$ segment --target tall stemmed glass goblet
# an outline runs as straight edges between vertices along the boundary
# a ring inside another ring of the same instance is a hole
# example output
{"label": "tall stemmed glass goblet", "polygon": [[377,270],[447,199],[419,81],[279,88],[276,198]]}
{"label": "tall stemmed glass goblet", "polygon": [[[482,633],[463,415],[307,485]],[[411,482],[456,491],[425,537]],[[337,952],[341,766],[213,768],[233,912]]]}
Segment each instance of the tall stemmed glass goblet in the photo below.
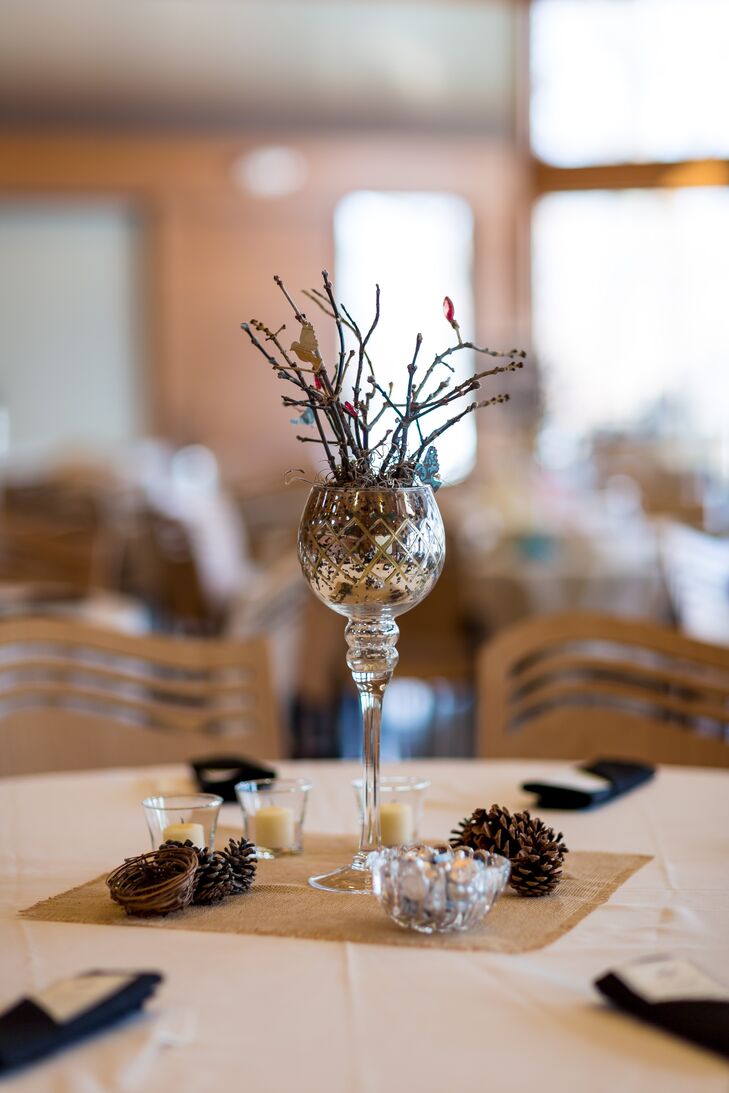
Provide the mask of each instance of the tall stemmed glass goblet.
{"label": "tall stemmed glass goblet", "polygon": [[314,592],[327,606],[346,617],[347,662],[360,696],[364,736],[363,818],[359,849],[350,864],[324,875],[309,878],[312,886],[334,892],[371,893],[371,876],[367,863],[369,853],[381,846],[379,779],[382,699],[399,657],[395,646],[400,632],[394,618],[417,604],[430,593],[441,572],[445,556],[445,536],[442,522],[431,487],[361,488],[318,484],[310,492],[299,527],[298,551],[303,573]]}

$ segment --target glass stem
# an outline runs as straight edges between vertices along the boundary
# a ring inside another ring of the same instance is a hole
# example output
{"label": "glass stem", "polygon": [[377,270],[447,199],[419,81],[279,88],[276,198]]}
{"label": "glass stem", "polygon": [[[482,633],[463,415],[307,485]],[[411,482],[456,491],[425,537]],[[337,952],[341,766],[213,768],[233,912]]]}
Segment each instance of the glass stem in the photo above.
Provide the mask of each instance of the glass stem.
{"label": "glass stem", "polygon": [[366,868],[367,854],[381,846],[380,803],[380,746],[382,703],[385,689],[391,678],[399,656],[395,647],[399,634],[397,625],[389,613],[382,612],[379,616],[352,619],[346,627],[345,636],[349,647],[347,662],[358,690],[363,722],[363,804],[360,846],[353,863],[355,868]]}

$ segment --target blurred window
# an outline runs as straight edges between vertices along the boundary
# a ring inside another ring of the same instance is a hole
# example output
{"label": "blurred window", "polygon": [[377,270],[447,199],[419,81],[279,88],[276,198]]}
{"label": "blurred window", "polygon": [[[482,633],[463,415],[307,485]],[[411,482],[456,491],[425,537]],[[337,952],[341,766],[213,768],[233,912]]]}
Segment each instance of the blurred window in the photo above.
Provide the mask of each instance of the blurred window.
{"label": "blurred window", "polygon": [[729,36],[729,3],[725,0],[534,0],[531,19],[531,124],[533,149],[540,160],[562,166],[722,157],[729,156],[729,126],[726,113],[729,100],[729,65],[726,58]]}
{"label": "blurred window", "polygon": [[[465,340],[472,336],[474,321],[472,273],[473,243],[473,212],[460,196],[446,193],[356,191],[343,198],[335,212],[336,282],[338,298],[366,331],[374,313],[375,283],[381,284],[381,319],[369,345],[378,376],[383,386],[393,381],[393,400],[404,400],[408,364],[412,358],[416,333],[421,332],[424,338],[419,358],[423,374],[436,354],[455,341],[453,332],[443,316],[442,300],[447,294],[454,302]],[[463,479],[475,465],[476,429],[472,414],[437,439],[442,479],[449,484]],[[455,370],[454,384],[473,372],[473,354],[466,349],[450,357]],[[448,411],[434,412],[425,419],[429,433],[455,413],[452,406]],[[388,411],[381,421],[390,429],[394,416]]]}
{"label": "blurred window", "polygon": [[140,341],[139,258],[136,220],[125,205],[111,203],[57,203],[4,201],[0,205],[0,442],[9,456],[44,456],[61,447],[107,447],[137,435],[144,426],[138,375]]}
{"label": "blurred window", "polygon": [[547,414],[541,442],[559,440],[555,450],[575,451],[575,443],[612,431],[666,442],[676,464],[729,477],[729,329],[725,319],[729,266],[729,126],[725,115],[729,95],[729,68],[724,57],[729,36],[729,4],[724,0],[533,0],[531,8],[531,136],[539,194],[532,217],[532,291],[535,346],[543,367]]}
{"label": "blurred window", "polygon": [[601,430],[619,429],[662,435],[674,441],[689,461],[721,468],[727,436],[727,406],[729,402],[729,326],[726,319],[726,297],[729,280],[729,188],[696,188],[681,189],[625,190],[554,193],[544,196],[535,207],[533,223],[534,336],[548,379],[548,410],[550,419],[575,438]]}

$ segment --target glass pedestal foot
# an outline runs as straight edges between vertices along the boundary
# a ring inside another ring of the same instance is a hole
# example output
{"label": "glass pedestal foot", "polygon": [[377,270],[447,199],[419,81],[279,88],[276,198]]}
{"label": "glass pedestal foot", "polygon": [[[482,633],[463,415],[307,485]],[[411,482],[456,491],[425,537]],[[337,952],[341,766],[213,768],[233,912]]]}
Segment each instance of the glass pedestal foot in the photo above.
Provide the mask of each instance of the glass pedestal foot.
{"label": "glass pedestal foot", "polygon": [[372,895],[372,878],[371,871],[366,867],[357,867],[349,865],[340,868],[329,873],[310,877],[308,882],[310,886],[324,891],[368,895]]}

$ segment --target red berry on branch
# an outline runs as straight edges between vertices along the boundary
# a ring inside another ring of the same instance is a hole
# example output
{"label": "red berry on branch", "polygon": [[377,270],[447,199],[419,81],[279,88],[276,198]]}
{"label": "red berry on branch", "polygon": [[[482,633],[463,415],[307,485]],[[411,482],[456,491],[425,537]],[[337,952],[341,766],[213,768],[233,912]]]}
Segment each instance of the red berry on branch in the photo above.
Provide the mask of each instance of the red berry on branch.
{"label": "red berry on branch", "polygon": [[319,375],[315,374],[314,377],[314,383],[317,390],[322,390],[323,385]]}
{"label": "red berry on branch", "polygon": [[344,403],[344,408],[347,413],[354,418],[356,418],[357,414],[351,402],[348,401]]}
{"label": "red berry on branch", "polygon": [[443,303],[443,310],[446,318],[449,323],[453,323],[455,320],[455,310],[454,305],[449,296],[445,296]]}

